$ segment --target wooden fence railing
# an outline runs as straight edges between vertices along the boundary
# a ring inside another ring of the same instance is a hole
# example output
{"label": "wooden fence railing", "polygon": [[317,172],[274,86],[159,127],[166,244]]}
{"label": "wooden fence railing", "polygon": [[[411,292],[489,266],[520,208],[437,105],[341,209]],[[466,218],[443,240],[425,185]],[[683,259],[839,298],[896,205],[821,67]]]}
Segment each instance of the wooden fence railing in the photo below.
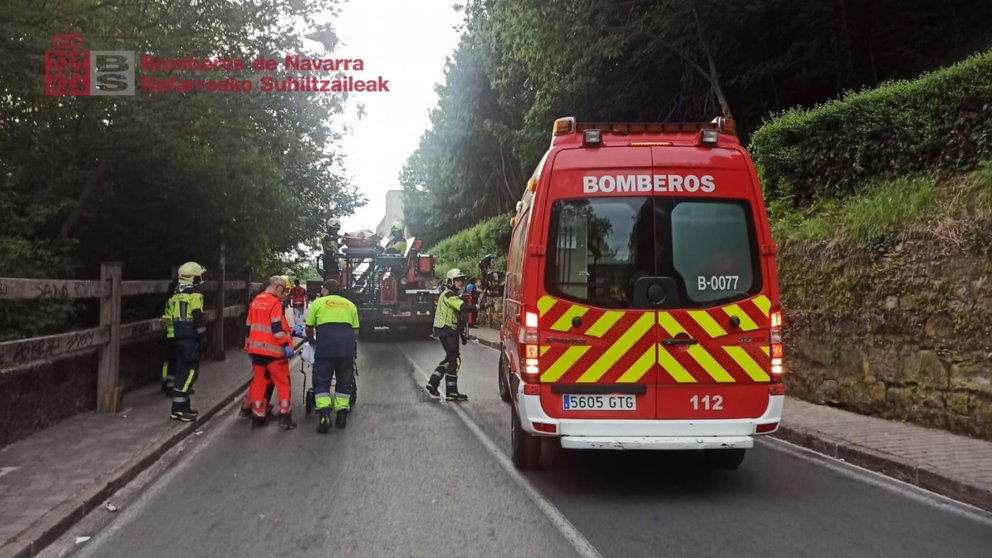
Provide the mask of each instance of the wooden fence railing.
{"label": "wooden fence railing", "polygon": [[[102,263],[100,280],[66,280],[11,278],[0,277],[0,300],[61,300],[98,298],[100,302],[100,326],[66,333],[0,343],[0,370],[40,360],[50,360],[94,350],[98,351],[97,411],[102,412],[116,412],[121,409],[122,389],[119,385],[120,344],[149,337],[165,330],[161,320],[157,318],[121,324],[121,299],[125,296],[164,293],[168,290],[169,280],[121,281],[121,263]],[[216,320],[221,312],[225,317],[241,315],[246,309],[245,305],[224,306],[225,291],[244,290],[248,302],[252,294],[261,290],[263,284],[247,281],[226,281],[221,268],[219,280],[204,281],[203,292],[216,292],[215,307],[205,310],[204,315],[206,322]],[[211,344],[213,360],[224,360],[224,327],[213,327]]]}

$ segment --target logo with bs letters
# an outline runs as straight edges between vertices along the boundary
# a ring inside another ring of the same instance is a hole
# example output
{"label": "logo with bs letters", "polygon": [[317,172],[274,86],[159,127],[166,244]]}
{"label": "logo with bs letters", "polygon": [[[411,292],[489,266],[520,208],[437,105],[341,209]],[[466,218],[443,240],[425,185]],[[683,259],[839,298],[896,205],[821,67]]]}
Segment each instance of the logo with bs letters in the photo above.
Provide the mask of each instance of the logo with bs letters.
{"label": "logo with bs letters", "polygon": [[133,96],[135,92],[135,55],[133,51],[88,51],[83,49],[84,40],[81,34],[57,34],[52,37],[53,50],[46,51],[45,76],[45,94],[51,96]]}

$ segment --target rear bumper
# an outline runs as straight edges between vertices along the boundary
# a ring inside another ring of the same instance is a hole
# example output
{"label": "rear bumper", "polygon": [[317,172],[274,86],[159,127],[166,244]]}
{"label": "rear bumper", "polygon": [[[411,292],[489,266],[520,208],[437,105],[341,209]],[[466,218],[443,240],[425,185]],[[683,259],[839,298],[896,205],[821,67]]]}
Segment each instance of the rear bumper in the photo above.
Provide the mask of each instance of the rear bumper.
{"label": "rear bumper", "polygon": [[[748,448],[753,446],[752,436],[773,433],[781,419],[785,396],[772,395],[763,414],[758,418],[732,419],[672,420],[577,419],[559,419],[550,417],[545,413],[538,395],[524,395],[523,384],[518,384],[518,409],[523,429],[535,436],[560,436],[562,447],[584,449],[612,449],[616,450],[635,449],[665,450]],[[534,422],[555,426],[555,434],[534,430]],[[776,424],[775,429],[760,433],[755,432],[758,426]]]}
{"label": "rear bumper", "polygon": [[715,449],[745,449],[753,447],[753,439],[749,436],[706,436],[692,437],[658,436],[653,437],[645,436],[561,436],[561,447],[571,449],[631,450],[692,450]]}

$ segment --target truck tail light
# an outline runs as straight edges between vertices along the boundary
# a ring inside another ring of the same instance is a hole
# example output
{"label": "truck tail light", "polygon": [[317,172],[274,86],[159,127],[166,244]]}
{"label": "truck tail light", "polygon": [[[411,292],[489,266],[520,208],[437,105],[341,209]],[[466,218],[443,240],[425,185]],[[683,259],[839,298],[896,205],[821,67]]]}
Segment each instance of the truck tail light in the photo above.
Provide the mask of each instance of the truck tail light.
{"label": "truck tail light", "polygon": [[770,316],[770,329],[769,333],[771,368],[771,382],[774,384],[782,384],[785,370],[783,363],[783,347],[781,331],[782,325],[782,313],[780,307],[776,306],[771,309]]}
{"label": "truck tail light", "polygon": [[539,314],[535,308],[524,307],[522,311],[523,317],[520,333],[521,350],[520,357],[520,364],[521,376],[524,383],[538,383],[540,374],[539,363]]}

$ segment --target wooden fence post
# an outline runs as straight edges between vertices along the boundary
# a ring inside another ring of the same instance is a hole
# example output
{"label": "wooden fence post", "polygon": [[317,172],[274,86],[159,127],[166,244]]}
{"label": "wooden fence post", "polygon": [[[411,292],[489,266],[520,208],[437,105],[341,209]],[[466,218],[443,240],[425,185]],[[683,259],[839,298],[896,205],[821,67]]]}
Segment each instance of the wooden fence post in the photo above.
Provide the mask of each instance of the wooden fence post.
{"label": "wooden fence post", "polygon": [[213,339],[213,354],[212,359],[215,361],[224,361],[226,353],[225,348],[225,338],[224,334],[225,326],[225,319],[224,315],[225,303],[226,281],[224,245],[222,244],[220,249],[218,287],[216,299],[217,313],[217,320],[215,324]]}
{"label": "wooden fence post", "polygon": [[120,262],[103,262],[101,266],[101,284],[105,285],[109,284],[109,294],[100,297],[100,327],[110,328],[108,342],[98,350],[97,411],[105,414],[120,411],[123,390],[119,384],[121,307],[121,287],[122,267]]}
{"label": "wooden fence post", "polygon": [[245,310],[244,314],[240,319],[240,331],[242,332],[241,341],[242,341],[248,337],[249,333],[247,325],[247,317],[253,299],[253,295],[251,282],[252,276],[251,268],[249,267],[246,272],[245,303]]}

